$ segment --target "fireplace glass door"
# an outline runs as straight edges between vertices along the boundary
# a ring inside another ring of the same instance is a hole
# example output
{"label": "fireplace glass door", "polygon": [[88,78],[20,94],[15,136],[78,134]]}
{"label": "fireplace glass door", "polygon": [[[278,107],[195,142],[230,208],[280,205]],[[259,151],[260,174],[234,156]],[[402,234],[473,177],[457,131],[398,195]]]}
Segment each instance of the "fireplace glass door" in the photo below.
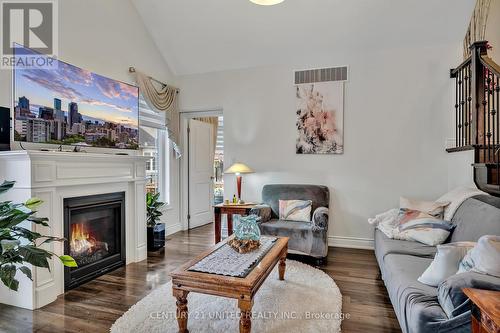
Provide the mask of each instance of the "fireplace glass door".
{"label": "fireplace glass door", "polygon": [[124,240],[124,193],[119,193],[65,199],[65,221],[66,253],[74,258],[78,266],[77,268],[66,268],[65,277],[65,282],[67,289],[78,285],[119,266],[123,265],[125,261]]}
{"label": "fireplace glass door", "polygon": [[119,252],[120,238],[119,221],[116,220],[121,215],[117,212],[120,208],[119,202],[111,205],[107,204],[93,206],[92,209],[85,208],[81,209],[75,209],[72,213],[69,242],[70,254],[75,260],[80,268],[108,257]]}

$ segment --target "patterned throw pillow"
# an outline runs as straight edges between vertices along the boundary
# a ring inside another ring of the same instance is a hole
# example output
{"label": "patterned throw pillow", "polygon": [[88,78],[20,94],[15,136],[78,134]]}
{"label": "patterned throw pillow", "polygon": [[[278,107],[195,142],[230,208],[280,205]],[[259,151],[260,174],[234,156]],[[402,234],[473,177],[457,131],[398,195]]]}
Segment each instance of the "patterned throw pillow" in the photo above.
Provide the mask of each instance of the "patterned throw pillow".
{"label": "patterned throw pillow", "polygon": [[312,200],[279,200],[279,219],[282,220],[298,221],[305,222],[311,222],[311,218]]}
{"label": "patterned throw pillow", "polygon": [[454,226],[448,222],[437,218],[424,212],[407,209],[400,209],[399,215],[397,219],[399,232],[405,236],[402,238],[410,239],[422,243],[433,246],[443,243],[448,237],[453,229]]}
{"label": "patterned throw pillow", "polygon": [[442,219],[444,215],[444,211],[447,206],[450,205],[450,201],[443,202],[423,201],[404,197],[400,197],[400,208],[407,209],[415,210],[423,212],[433,216],[434,217]]}

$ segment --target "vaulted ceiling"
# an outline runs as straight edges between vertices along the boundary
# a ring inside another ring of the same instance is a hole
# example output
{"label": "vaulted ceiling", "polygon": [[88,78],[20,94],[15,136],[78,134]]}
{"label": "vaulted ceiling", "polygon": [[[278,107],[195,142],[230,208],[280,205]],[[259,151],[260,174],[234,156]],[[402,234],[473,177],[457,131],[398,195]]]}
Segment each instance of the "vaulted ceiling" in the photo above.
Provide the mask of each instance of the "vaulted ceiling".
{"label": "vaulted ceiling", "polygon": [[285,63],[300,63],[312,55],[330,53],[347,47],[354,52],[387,48],[421,45],[426,46],[448,43],[457,43],[457,50],[464,35],[475,0],[287,0],[276,6],[258,6],[247,0],[132,0],[157,46],[174,73],[181,75]]}

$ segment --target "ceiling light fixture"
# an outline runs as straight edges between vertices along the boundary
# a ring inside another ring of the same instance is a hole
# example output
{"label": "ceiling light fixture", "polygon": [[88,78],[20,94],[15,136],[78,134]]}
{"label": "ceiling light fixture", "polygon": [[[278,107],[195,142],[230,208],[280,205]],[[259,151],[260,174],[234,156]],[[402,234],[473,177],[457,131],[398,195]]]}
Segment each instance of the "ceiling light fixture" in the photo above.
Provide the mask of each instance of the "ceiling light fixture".
{"label": "ceiling light fixture", "polygon": [[262,5],[266,6],[275,5],[280,3],[284,1],[285,0],[249,0],[253,3],[258,5]]}

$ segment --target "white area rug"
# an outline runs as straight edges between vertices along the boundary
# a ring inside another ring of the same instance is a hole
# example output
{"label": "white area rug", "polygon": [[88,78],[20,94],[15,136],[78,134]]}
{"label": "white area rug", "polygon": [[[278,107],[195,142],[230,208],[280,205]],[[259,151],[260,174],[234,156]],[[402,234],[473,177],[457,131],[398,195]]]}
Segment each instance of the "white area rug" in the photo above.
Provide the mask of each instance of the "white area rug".
{"label": "white area rug", "polygon": [[[279,281],[278,276],[277,266],[268,277],[254,298],[252,325],[251,333],[262,332],[334,332],[340,332],[342,297],[338,288],[332,279],[325,273],[310,266],[288,259],[284,281]],[[175,317],[176,309],[175,299],[172,295],[171,283],[170,282],[155,290],[133,306],[121,317],[111,327],[111,333],[135,332],[178,332],[177,321]],[[228,333],[239,332],[239,311],[236,300],[196,293],[188,293],[188,309],[189,313],[188,328],[190,332],[224,332]]]}

